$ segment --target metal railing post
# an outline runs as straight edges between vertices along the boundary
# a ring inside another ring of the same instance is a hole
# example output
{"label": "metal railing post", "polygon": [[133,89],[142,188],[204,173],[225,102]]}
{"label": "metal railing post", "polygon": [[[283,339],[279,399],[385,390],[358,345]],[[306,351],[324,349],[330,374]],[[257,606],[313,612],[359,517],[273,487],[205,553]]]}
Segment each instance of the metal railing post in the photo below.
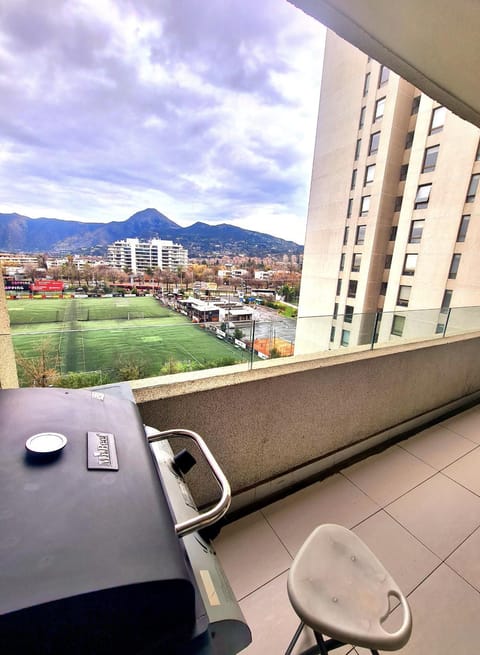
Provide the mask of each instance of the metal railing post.
{"label": "metal railing post", "polygon": [[255,320],[253,320],[252,323],[251,344],[250,364],[250,368],[253,369],[254,346],[255,336]]}
{"label": "metal railing post", "polygon": [[375,315],[374,327],[373,328],[371,342],[371,348],[369,349],[374,349],[375,340],[380,317],[381,313],[377,311]]}
{"label": "metal railing post", "polygon": [[450,317],[451,309],[452,308],[449,308],[447,313],[447,317],[445,322],[443,331],[442,336],[443,339],[446,335],[446,333]]}

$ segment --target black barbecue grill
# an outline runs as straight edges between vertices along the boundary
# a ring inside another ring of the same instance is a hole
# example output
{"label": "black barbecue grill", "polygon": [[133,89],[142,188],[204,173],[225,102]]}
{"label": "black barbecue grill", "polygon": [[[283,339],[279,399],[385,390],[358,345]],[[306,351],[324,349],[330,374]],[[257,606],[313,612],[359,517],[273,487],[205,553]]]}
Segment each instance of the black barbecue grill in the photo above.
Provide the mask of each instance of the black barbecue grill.
{"label": "black barbecue grill", "polygon": [[200,517],[165,438],[179,432],[203,443],[199,436],[187,431],[146,432],[135,403],[110,390],[21,389],[0,391],[0,645],[2,654],[91,655],[114,653],[146,655],[167,653],[224,655],[237,653],[250,642],[250,634],[209,542],[202,538],[196,529],[220,518],[229,506],[228,484],[207,450],[215,477],[223,484],[221,501],[210,511]]}

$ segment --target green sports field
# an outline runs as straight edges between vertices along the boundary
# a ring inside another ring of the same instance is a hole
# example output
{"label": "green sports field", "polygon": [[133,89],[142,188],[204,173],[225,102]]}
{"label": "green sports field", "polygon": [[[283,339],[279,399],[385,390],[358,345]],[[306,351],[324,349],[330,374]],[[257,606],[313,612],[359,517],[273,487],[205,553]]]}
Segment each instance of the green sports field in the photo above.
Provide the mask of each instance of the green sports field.
{"label": "green sports field", "polygon": [[153,297],[135,298],[91,298],[18,300],[8,301],[8,306],[15,350],[18,355],[20,377],[22,377],[22,362],[44,356],[60,374],[102,371],[108,381],[152,376],[161,374],[244,362],[250,354],[236,348],[231,344],[216,338],[215,334],[193,324],[185,317],[163,306]]}

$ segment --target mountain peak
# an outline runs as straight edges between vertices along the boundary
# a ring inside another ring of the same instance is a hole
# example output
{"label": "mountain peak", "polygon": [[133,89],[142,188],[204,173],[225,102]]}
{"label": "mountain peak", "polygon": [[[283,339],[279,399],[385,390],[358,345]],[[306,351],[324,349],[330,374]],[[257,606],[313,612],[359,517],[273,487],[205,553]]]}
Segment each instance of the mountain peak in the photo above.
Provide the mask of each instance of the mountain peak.
{"label": "mountain peak", "polygon": [[142,240],[156,238],[175,241],[187,248],[191,257],[199,257],[242,254],[261,257],[270,255],[297,254],[303,253],[303,247],[293,242],[280,239],[264,233],[250,231],[227,223],[212,225],[198,221],[187,228],[183,228],[154,208],[147,208],[134,214],[124,221],[113,221],[109,223],[91,223],[79,221],[67,221],[51,218],[39,218],[33,219],[15,214],[0,214],[0,250],[29,252],[70,253],[106,252],[106,246],[116,241],[130,237],[136,237]]}
{"label": "mountain peak", "polygon": [[180,228],[177,224],[166,216],[154,208],[147,208],[137,212],[128,218],[126,222],[132,222],[136,223],[137,221],[146,222],[155,222],[160,223],[163,225],[167,225],[173,228]]}

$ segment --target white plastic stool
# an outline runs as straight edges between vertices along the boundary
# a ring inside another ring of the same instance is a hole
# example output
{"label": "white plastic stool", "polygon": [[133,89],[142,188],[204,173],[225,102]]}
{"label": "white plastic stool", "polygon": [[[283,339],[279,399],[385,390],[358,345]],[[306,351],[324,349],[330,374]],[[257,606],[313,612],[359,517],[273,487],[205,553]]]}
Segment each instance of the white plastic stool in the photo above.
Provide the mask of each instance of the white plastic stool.
{"label": "white plastic stool", "polygon": [[[335,648],[346,644],[368,648],[374,655],[378,655],[378,649],[392,651],[402,648],[410,638],[412,627],[412,620],[409,606],[403,594],[393,579],[376,557],[355,533],[339,525],[326,524],[316,528],[304,543],[294,560],[288,576],[288,592],[291,603],[301,622],[285,654],[290,655],[305,625],[314,630],[317,645],[303,652],[310,655],[317,653],[324,655]],[[403,621],[400,628],[392,633],[385,630],[383,624],[390,613],[390,601],[392,597],[399,600],[403,614]]]}

